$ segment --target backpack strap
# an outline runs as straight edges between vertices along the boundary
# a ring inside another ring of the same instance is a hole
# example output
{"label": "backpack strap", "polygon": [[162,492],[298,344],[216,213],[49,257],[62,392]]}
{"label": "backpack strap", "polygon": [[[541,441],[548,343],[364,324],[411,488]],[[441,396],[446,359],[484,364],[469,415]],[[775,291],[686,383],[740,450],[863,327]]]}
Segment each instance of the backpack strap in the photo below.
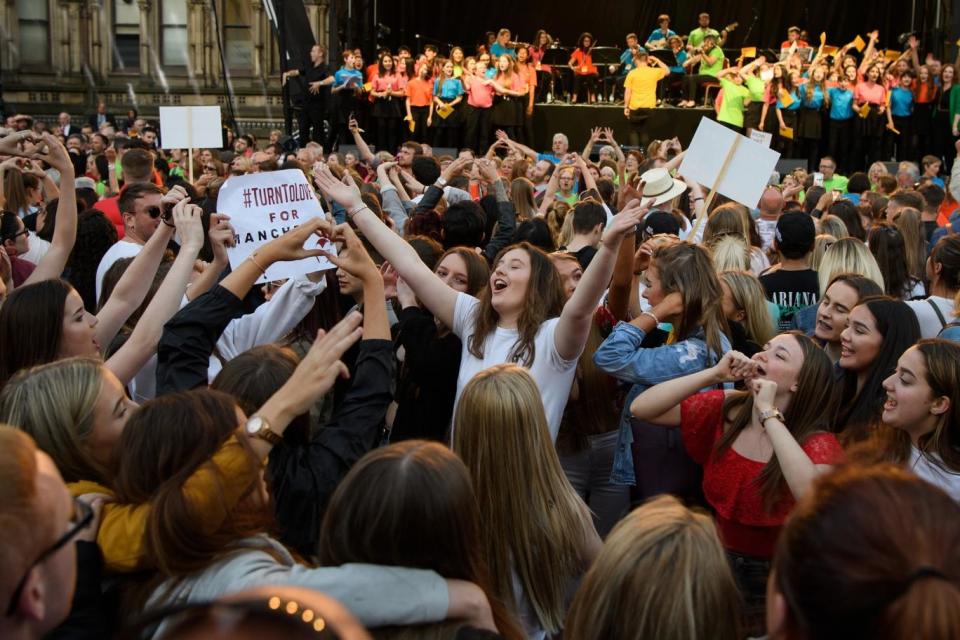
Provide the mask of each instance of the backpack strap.
{"label": "backpack strap", "polygon": [[[948,324],[942,312],[939,308],[938,305],[929,298],[927,299],[928,304],[932,307],[936,314],[941,324],[942,329],[947,328]],[[954,324],[953,322],[949,324]]]}

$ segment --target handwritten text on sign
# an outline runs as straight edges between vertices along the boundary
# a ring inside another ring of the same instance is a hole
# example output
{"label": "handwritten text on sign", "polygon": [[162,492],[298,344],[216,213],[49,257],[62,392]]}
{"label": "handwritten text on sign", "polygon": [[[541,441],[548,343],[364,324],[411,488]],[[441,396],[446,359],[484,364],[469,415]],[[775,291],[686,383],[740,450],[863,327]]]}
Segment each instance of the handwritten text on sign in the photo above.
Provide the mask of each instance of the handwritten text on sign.
{"label": "handwritten text on sign", "polygon": [[[310,219],[325,215],[302,170],[292,169],[230,177],[220,189],[216,211],[229,215],[236,232],[236,246],[228,251],[231,266],[234,270],[257,249]],[[288,262],[278,262],[269,267],[258,283],[278,280],[317,271],[335,268],[327,259],[320,257]],[[313,235],[303,247],[309,249],[321,248],[335,254],[335,246],[325,239]]]}

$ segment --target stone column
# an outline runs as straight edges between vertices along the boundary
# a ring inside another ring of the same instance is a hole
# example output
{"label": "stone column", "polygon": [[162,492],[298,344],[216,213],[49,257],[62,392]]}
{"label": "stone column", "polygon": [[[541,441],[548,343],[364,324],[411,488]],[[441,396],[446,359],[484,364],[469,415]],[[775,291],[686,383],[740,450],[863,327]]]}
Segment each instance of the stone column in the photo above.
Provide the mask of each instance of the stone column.
{"label": "stone column", "polygon": [[[138,4],[140,12],[140,73],[143,78],[153,78],[151,70],[154,58],[151,54],[151,46],[155,49],[159,41],[155,36],[157,30],[150,28],[154,23],[152,14],[153,3],[149,0],[138,0]],[[156,59],[159,59],[160,53],[156,51]]]}

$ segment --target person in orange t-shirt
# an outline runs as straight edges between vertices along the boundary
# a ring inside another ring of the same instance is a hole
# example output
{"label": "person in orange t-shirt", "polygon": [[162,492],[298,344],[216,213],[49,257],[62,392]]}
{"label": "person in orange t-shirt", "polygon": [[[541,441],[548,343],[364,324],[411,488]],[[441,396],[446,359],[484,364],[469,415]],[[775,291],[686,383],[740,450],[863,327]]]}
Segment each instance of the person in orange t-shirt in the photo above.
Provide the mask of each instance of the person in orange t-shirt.
{"label": "person in orange t-shirt", "polygon": [[571,55],[568,65],[573,71],[574,77],[572,99],[573,104],[577,102],[582,90],[586,90],[587,101],[592,103],[595,99],[595,91],[598,72],[592,61],[592,50],[594,43],[592,36],[589,32],[585,32],[578,38],[578,45]]}
{"label": "person in orange t-shirt", "polygon": [[404,120],[413,126],[413,130],[407,133],[406,139],[411,139],[417,142],[423,142],[427,141],[426,129],[432,125],[433,109],[433,83],[427,80],[431,68],[427,65],[421,65],[417,71],[417,77],[410,80],[406,87],[406,116]]}

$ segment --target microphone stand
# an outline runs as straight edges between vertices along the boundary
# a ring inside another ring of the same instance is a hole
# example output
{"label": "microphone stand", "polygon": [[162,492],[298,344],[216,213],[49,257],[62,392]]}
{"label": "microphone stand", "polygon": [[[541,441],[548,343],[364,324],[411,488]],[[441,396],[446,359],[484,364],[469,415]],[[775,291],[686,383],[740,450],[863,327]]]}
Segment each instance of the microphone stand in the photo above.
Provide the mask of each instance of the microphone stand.
{"label": "microphone stand", "polygon": [[753,19],[751,23],[745,33],[743,41],[742,46],[746,45],[753,30],[759,18],[759,12],[755,6],[753,13]]}

